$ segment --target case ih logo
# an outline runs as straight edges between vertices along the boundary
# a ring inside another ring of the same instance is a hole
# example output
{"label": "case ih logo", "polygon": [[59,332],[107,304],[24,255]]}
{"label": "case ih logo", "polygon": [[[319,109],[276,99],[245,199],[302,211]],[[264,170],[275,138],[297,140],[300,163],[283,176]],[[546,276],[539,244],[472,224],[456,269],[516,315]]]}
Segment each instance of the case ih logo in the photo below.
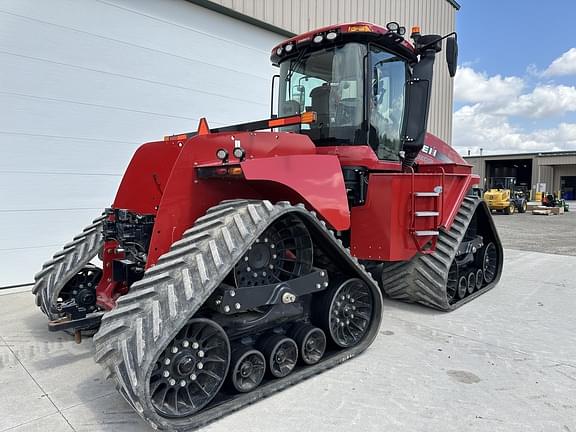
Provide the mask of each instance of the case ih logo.
{"label": "case ih logo", "polygon": [[436,158],[437,150],[427,145],[424,145],[422,149],[422,152],[430,155]]}

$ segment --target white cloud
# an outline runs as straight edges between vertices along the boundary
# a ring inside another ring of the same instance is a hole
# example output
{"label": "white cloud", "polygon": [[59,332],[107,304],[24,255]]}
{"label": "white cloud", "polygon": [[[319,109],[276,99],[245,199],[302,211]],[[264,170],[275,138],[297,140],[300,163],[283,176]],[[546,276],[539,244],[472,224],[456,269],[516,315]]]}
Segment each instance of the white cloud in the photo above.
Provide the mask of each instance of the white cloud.
{"label": "white cloud", "polygon": [[531,118],[541,118],[554,116],[576,111],[576,87],[560,85],[542,85],[534,88],[532,92],[518,96],[517,98],[504,101],[502,105],[492,112],[502,115],[515,116],[519,116]]}
{"label": "white cloud", "polygon": [[543,75],[548,77],[555,76],[576,75],[576,48],[572,48],[564,53],[559,57],[555,59],[543,73]]}
{"label": "white cloud", "polygon": [[497,103],[501,101],[519,96],[524,86],[524,80],[518,77],[503,77],[500,75],[489,77],[484,73],[478,72],[468,66],[459,68],[455,78],[454,89],[454,97],[456,101],[475,103],[481,102],[490,103]]}
{"label": "white cloud", "polygon": [[479,149],[483,147],[483,154],[489,154],[523,152],[551,151],[572,149],[576,148],[576,124],[570,123],[560,123],[556,128],[541,129],[530,132],[525,131],[511,124],[505,116],[483,112],[479,103],[471,106],[465,106],[454,113],[454,122],[453,145],[460,153],[466,154],[469,149],[473,155],[479,154]]}
{"label": "white cloud", "polygon": [[476,71],[470,67],[462,67],[456,76],[455,83],[455,100],[467,103],[478,104],[477,111],[485,113],[506,116],[514,116],[530,118],[542,118],[563,115],[564,113],[576,111],[576,87],[563,85],[543,84],[538,85],[529,92],[521,92],[527,85],[523,78],[513,76],[505,77],[498,75],[492,76]]}
{"label": "white cloud", "polygon": [[572,48],[552,62],[544,72],[539,72],[533,64],[528,66],[524,77],[496,75],[492,76],[475,70],[471,64],[459,68],[455,81],[455,100],[466,104],[454,113],[453,146],[464,155],[469,150],[474,154],[479,154],[479,149],[484,148],[484,154],[549,151],[576,149],[576,123],[564,122],[552,127],[538,127],[538,120],[558,118],[572,112],[576,112],[576,86],[560,85],[550,82],[537,82],[544,77],[576,74],[576,48]]}

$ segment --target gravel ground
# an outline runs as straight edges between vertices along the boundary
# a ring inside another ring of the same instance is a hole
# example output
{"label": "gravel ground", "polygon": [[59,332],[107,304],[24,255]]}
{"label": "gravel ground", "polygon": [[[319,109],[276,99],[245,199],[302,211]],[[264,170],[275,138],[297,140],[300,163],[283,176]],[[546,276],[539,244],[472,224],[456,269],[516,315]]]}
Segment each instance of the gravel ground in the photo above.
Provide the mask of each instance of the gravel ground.
{"label": "gravel ground", "polygon": [[494,212],[493,216],[504,248],[532,251],[555,254],[576,256],[576,202],[572,201],[570,207],[572,211],[560,215],[540,216],[534,215],[529,212],[522,214],[506,215]]}

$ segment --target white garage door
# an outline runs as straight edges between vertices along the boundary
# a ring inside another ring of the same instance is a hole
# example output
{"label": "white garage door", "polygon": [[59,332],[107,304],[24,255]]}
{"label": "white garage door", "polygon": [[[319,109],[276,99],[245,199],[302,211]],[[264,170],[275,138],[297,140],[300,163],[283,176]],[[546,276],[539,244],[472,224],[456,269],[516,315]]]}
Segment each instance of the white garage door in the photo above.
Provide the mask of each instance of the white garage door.
{"label": "white garage door", "polygon": [[269,62],[269,49],[283,37],[182,0],[20,0],[0,1],[0,286],[30,282],[42,263],[111,203],[125,167],[139,143],[160,139],[167,134],[194,130],[200,117],[206,116],[212,126],[265,118],[269,112],[270,79],[274,71]]}

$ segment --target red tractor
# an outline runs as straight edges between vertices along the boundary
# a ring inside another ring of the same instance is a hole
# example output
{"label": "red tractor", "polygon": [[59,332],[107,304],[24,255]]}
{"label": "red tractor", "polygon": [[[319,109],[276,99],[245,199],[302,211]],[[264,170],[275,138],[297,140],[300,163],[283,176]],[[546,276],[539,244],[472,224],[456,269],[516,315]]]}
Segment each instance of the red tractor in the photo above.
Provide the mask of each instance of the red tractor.
{"label": "red tractor", "polygon": [[[198,130],[142,145],[135,153],[122,180],[113,205],[53,257],[36,276],[33,290],[38,305],[49,318],[50,330],[98,330],[94,338],[96,358],[130,405],[156,429],[182,430],[197,427],[364,352],[377,335],[382,313],[382,291],[392,298],[419,303],[448,312],[490,290],[500,278],[504,254],[488,208],[472,191],[479,179],[452,148],[426,131],[434,60],[445,39],[448,65],[451,75],[455,74],[457,50],[455,36],[423,35],[414,27],[410,44],[403,36],[406,29],[393,22],[384,27],[361,22],[321,28],[292,38],[272,49],[271,62],[279,68],[278,115],[266,120],[213,129],[202,118]],[[90,263],[98,255],[102,268]]]}

